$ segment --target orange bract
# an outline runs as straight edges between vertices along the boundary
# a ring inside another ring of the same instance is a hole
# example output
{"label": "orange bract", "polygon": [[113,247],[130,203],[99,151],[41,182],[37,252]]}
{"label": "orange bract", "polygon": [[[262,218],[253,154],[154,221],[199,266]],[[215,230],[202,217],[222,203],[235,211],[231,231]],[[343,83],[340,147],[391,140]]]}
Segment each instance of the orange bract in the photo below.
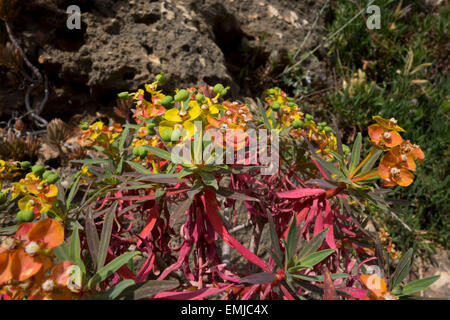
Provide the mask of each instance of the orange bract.
{"label": "orange bract", "polygon": [[53,219],[48,218],[42,220],[38,222],[29,230],[28,235],[28,241],[37,241],[42,243],[47,248],[53,248],[61,244],[64,240],[64,230],[60,223]]}
{"label": "orange bract", "polygon": [[391,293],[391,292],[387,290],[387,285],[384,279],[375,275],[360,275],[360,281],[369,292],[369,295],[363,298],[363,300],[394,300],[398,298]]}
{"label": "orange bract", "polygon": [[373,116],[372,119],[376,121],[379,125],[388,130],[403,132],[407,132],[404,129],[397,125],[397,120],[393,118],[389,119],[385,119],[379,116]]}
{"label": "orange bract", "polygon": [[372,124],[374,125],[370,125],[368,129],[369,135],[373,143],[379,147],[384,148],[391,148],[401,144],[403,140],[399,133],[395,131],[389,131],[384,128],[380,125],[376,124]]}

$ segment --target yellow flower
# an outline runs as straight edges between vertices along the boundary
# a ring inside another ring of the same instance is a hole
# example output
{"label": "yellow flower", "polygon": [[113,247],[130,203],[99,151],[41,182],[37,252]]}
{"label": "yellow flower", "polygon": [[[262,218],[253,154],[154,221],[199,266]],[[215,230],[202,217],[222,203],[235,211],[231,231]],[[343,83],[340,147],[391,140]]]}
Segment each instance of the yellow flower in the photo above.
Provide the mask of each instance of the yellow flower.
{"label": "yellow flower", "polygon": [[189,133],[190,137],[193,137],[195,132],[195,127],[193,121],[198,118],[201,114],[201,110],[198,104],[193,104],[188,111],[185,112],[183,102],[180,110],[176,109],[178,108],[173,108],[167,111],[164,116],[164,120],[160,122],[159,127],[159,132],[161,136],[164,136],[164,132],[167,130],[179,129],[183,128]]}

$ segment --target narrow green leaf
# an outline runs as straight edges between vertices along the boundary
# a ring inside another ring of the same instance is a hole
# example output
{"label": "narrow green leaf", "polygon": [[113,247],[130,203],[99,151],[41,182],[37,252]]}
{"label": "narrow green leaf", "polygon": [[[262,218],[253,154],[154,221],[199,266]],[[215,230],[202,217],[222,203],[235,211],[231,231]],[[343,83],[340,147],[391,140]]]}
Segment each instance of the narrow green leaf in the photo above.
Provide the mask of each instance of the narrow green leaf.
{"label": "narrow green leaf", "polygon": [[353,145],[351,157],[351,160],[349,168],[349,172],[352,173],[356,168],[359,163],[360,159],[361,146],[362,142],[362,136],[360,132],[359,132],[355,141]]}
{"label": "narrow green leaf", "polygon": [[87,284],[88,289],[92,289],[96,284],[102,282],[110,276],[131,259],[135,256],[140,254],[140,252],[128,252],[123,254],[116,258],[105,266],[99,269],[95,275],[91,278],[89,280]]}
{"label": "narrow green leaf", "polygon": [[377,149],[368,160],[362,168],[361,170],[361,174],[367,173],[368,171],[372,170],[372,169],[374,165],[377,161],[379,157],[383,154],[383,151],[379,149]]}
{"label": "narrow green leaf", "polygon": [[260,112],[262,116],[263,120],[264,123],[267,129],[271,129],[270,123],[269,122],[267,118],[266,112],[259,98],[256,98],[257,102],[257,105]]}
{"label": "narrow green leaf", "polygon": [[116,207],[117,209],[118,202],[116,201],[111,207],[110,211],[105,215],[99,246],[97,264],[97,270],[99,270],[103,267],[105,262],[110,241],[113,223]]}
{"label": "narrow green leaf", "polygon": [[79,186],[79,182],[82,177],[79,175],[74,182],[73,182],[65,203],[66,207],[66,210],[69,210],[70,206],[71,203],[75,195],[78,190]]}
{"label": "narrow green leaf", "polygon": [[142,165],[141,164],[126,160],[126,163],[135,169],[137,172],[145,174],[152,174],[152,172],[148,169]]}
{"label": "narrow green leaf", "polygon": [[408,295],[424,290],[430,286],[436,281],[440,278],[440,275],[435,275],[437,276],[432,276],[410,282],[404,285],[401,292],[401,295]]}
{"label": "narrow green leaf", "polygon": [[69,257],[72,262],[79,267],[82,273],[82,275],[86,274],[86,270],[83,262],[81,258],[81,248],[79,235],[79,231],[77,225],[73,230],[72,235],[70,239],[69,250]]}
{"label": "narrow green leaf", "polygon": [[92,214],[92,210],[89,206],[88,210],[85,226],[87,242],[90,254],[91,255],[94,266],[97,266],[99,247],[99,240],[95,223]]}
{"label": "narrow green leaf", "polygon": [[64,261],[69,261],[71,260],[69,256],[69,248],[68,244],[64,241],[58,246],[54,248],[54,253],[57,259],[57,261],[58,263]]}
{"label": "narrow green leaf", "polygon": [[308,255],[302,258],[298,261],[298,265],[302,267],[311,268],[326,258],[330,255],[336,250],[333,249],[326,249],[324,250],[315,252]]}
{"label": "narrow green leaf", "polygon": [[392,290],[396,289],[407,275],[409,271],[411,264],[411,259],[413,254],[413,250],[411,247],[405,254],[399,262],[398,266],[394,272],[391,277],[390,289]]}
{"label": "narrow green leaf", "polygon": [[[322,282],[324,281],[324,277],[322,275],[308,276],[300,274],[292,274],[291,273],[292,277],[308,281]],[[331,274],[332,281],[333,280],[344,278],[348,278],[349,276],[348,274],[342,273],[338,273],[334,274]]]}
{"label": "narrow green leaf", "polygon": [[300,251],[298,255],[298,259],[300,259],[314,252],[318,249],[319,249],[328,232],[329,228],[326,228],[319,233],[308,242]]}
{"label": "narrow green leaf", "polygon": [[109,163],[107,162],[110,160],[106,159],[102,159],[96,158],[97,159],[93,159],[75,160],[70,160],[70,162],[79,163],[86,165],[99,164]]}
{"label": "narrow green leaf", "polygon": [[297,240],[297,235],[298,235],[296,214],[294,212],[292,221],[288,231],[287,240],[286,253],[287,251],[287,259],[286,264],[287,262],[288,266],[295,253],[296,244]]}
{"label": "narrow green leaf", "polygon": [[279,240],[278,236],[276,232],[276,228],[274,223],[273,218],[271,213],[266,211],[268,217],[270,234],[272,246],[274,249],[274,251],[270,250],[272,254],[275,261],[280,268],[284,268],[283,264],[282,263],[282,252],[279,244]]}
{"label": "narrow green leaf", "polygon": [[174,280],[149,280],[143,283],[138,283],[125,289],[123,293],[119,297],[119,299],[134,300],[147,299],[160,292],[170,290],[175,288],[179,286],[178,281]]}
{"label": "narrow green leaf", "polygon": [[121,137],[119,143],[119,150],[121,153],[124,149],[124,146],[126,139],[128,135],[129,129],[130,128],[126,127],[125,128],[121,134]]}
{"label": "narrow green leaf", "polygon": [[344,177],[343,173],[332,163],[326,161],[321,158],[316,156],[317,155],[313,155],[313,158],[318,162],[321,167],[330,173],[342,177]]}
{"label": "narrow green leaf", "polygon": [[88,299],[99,300],[114,300],[122,294],[124,290],[134,285],[136,285],[135,284],[134,280],[128,279],[127,280],[123,280],[113,287],[105,291],[95,295],[88,297]]}
{"label": "narrow green leaf", "polygon": [[13,226],[9,226],[1,228],[0,229],[0,235],[10,235],[14,234],[17,230],[18,229],[18,225],[11,225]]}
{"label": "narrow green leaf", "polygon": [[200,170],[197,172],[201,177],[202,179],[205,184],[212,187],[216,190],[220,189],[219,188],[216,177],[213,174]]}

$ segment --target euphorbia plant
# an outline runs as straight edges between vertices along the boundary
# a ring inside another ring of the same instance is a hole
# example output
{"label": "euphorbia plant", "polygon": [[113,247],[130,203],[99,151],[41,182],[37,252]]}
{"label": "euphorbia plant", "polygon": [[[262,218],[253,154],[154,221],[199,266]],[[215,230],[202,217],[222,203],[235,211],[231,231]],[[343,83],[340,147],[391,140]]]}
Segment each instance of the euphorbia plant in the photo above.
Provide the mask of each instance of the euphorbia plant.
{"label": "euphorbia plant", "polygon": [[[158,88],[166,80],[161,73],[155,81],[134,93],[122,92],[118,97],[136,105],[131,111],[135,122],[125,124],[81,123],[80,144],[96,149],[102,157],[72,161],[83,165],[68,190],[57,186],[58,198],[51,209],[41,206],[43,212],[63,221],[72,234],[69,240],[56,248],[57,259],[71,261],[79,270],[79,298],[109,298],[202,299],[218,294],[222,299],[300,299],[322,297],[326,299],[349,299],[403,297],[432,283],[432,278],[409,286],[401,284],[412,253],[404,254],[400,275],[389,276],[389,266],[377,235],[368,231],[365,226],[369,217],[363,217],[363,207],[369,203],[385,210],[391,209],[383,196],[388,190],[380,188],[373,182],[381,178],[386,186],[408,186],[412,181],[417,161],[425,158],[420,148],[403,139],[398,132],[403,132],[394,119],[373,118],[377,123],[367,128],[373,147],[361,161],[363,134],[358,134],[352,148],[343,145],[338,130],[301,111],[300,105],[279,88],[268,89],[262,102],[252,105],[224,99],[228,89],[221,84],[176,90],[173,96],[165,94]],[[239,215],[246,214],[237,209],[237,202],[243,202],[252,229],[250,249],[233,236],[230,227]],[[375,262],[391,283],[387,286],[380,280],[380,288],[369,287],[367,279],[359,270]],[[223,257],[221,241],[237,251],[248,263],[244,271],[239,270]],[[270,236],[269,259],[261,259],[258,250],[262,231],[267,224]],[[72,200],[84,189],[83,199],[76,208]],[[24,195],[18,207],[30,205],[28,195]],[[256,135],[255,129],[270,130],[270,134]],[[13,173],[16,169],[3,163],[4,170]],[[42,199],[49,199],[48,191],[37,194]],[[83,212],[85,218],[79,221],[72,217]],[[29,175],[30,185],[41,183]],[[138,266],[132,258],[138,255],[142,257]],[[226,154],[227,163],[216,161]],[[26,178],[22,183],[27,191]]]}

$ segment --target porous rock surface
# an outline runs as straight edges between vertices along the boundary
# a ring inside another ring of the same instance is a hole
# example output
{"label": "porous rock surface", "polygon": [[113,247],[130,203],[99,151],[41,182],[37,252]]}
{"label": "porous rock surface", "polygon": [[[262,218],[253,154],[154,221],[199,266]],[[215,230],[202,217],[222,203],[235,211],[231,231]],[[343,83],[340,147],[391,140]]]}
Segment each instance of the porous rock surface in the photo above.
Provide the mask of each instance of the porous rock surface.
{"label": "porous rock surface", "polygon": [[[21,3],[22,8],[19,18],[13,21],[13,29],[29,56],[49,78],[52,91],[48,108],[59,114],[61,109],[67,110],[67,106],[89,108],[89,103],[111,103],[117,93],[126,90],[135,90],[153,79],[154,75],[163,70],[168,80],[165,88],[171,90],[177,87],[221,83],[231,87],[232,96],[249,95],[259,85],[258,81],[286,57],[288,51],[293,52],[302,45],[303,53],[320,43],[320,32],[324,14],[318,21],[306,41],[304,41],[325,1],[261,0],[132,0],[87,0],[83,1],[63,0],[29,0]],[[81,30],[69,30],[66,26],[68,5],[77,4],[81,10]]]}

